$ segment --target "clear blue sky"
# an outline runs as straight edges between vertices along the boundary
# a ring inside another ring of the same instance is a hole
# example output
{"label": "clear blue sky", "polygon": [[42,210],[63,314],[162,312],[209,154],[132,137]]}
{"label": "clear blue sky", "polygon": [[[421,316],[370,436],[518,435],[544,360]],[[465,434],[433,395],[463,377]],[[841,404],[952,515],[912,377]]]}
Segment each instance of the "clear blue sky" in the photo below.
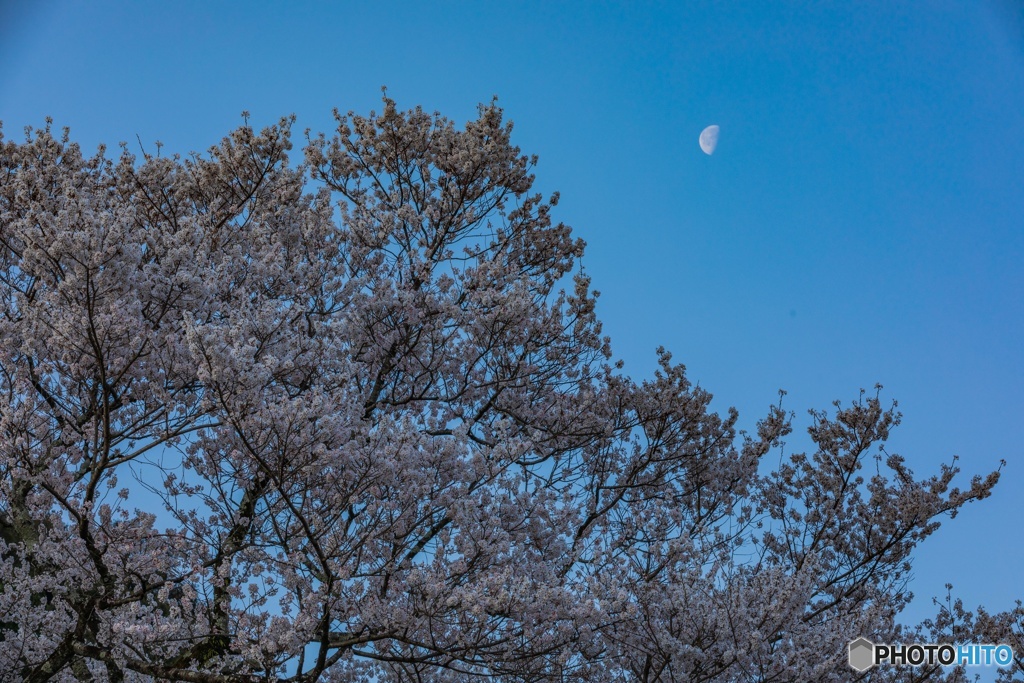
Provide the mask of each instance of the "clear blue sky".
{"label": "clear blue sky", "polygon": [[[670,348],[721,409],[736,405],[747,428],[785,388],[786,404],[806,427],[806,409],[852,398],[878,381],[906,415],[890,444],[923,477],[958,453],[965,474],[991,471],[1002,457],[1009,461],[995,494],[942,527],[916,554],[912,620],[930,613],[929,600],[950,580],[968,607],[1009,608],[1024,592],[1024,447],[1024,108],[1024,4],[1010,0],[934,1],[901,8],[890,2],[812,3],[655,3],[313,3],[215,2],[93,2],[3,3],[0,18],[0,115],[8,138],[50,115],[89,148],[122,140],[165,143],[165,151],[204,150],[237,124],[245,108],[260,127],[293,112],[301,129],[329,130],[331,109],[379,110],[382,84],[404,109],[418,104],[462,121],[497,93],[524,152],[539,154],[538,188],[563,193],[557,215],[589,243],[584,265],[602,295],[599,310],[616,353],[636,377],[651,373],[659,343]],[[719,147],[710,158],[698,149],[698,133],[712,122],[722,126]]]}

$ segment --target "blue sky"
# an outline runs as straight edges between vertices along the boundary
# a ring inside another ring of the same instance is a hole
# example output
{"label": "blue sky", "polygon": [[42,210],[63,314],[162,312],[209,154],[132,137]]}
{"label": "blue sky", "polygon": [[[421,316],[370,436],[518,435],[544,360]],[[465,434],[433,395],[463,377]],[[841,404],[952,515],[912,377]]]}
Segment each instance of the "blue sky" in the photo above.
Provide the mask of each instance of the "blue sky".
{"label": "blue sky", "polygon": [[[949,580],[966,605],[1005,609],[1024,596],[1018,569],[1024,565],[1024,455],[1019,436],[1024,414],[1024,7],[1012,0],[915,3],[905,8],[886,1],[850,3],[664,3],[308,3],[218,2],[124,3],[97,1],[0,4],[0,119],[9,138],[51,116],[85,145],[163,141],[167,152],[203,151],[239,122],[244,108],[258,127],[295,112],[299,129],[330,130],[332,108],[379,111],[382,85],[403,109],[419,104],[462,122],[497,94],[523,151],[540,155],[537,188],[563,195],[556,215],[589,243],[583,265],[602,295],[598,309],[617,355],[637,378],[654,370],[656,346],[665,344],[723,409],[735,404],[748,428],[784,388],[799,427],[807,426],[806,408],[822,408],[881,382],[885,397],[898,399],[905,420],[889,443],[923,477],[959,453],[963,482],[1008,461],[996,493],[943,526],[916,554],[912,621],[932,612],[929,603]],[[722,127],[715,155],[701,154],[697,134],[712,122]]]}

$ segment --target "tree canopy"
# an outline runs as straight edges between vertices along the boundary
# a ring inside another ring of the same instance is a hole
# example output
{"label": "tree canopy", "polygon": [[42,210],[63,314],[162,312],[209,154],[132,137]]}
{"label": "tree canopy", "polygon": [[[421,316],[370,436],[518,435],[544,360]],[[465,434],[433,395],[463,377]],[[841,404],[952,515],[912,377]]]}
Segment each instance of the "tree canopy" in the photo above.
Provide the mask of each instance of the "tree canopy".
{"label": "tree canopy", "polygon": [[789,455],[771,471],[762,463],[790,431],[792,415],[772,405],[750,434],[738,430],[736,410],[720,415],[663,348],[654,378],[636,382],[621,371],[595,313],[597,294],[578,264],[585,244],[551,216],[559,197],[533,191],[535,157],[522,155],[496,102],[463,127],[418,109],[402,112],[386,97],[382,113],[338,115],[333,135],[309,135],[298,162],[290,161],[292,118],[258,132],[246,122],[205,155],[85,156],[66,131],[30,130],[22,143],[0,138],[0,678],[13,681],[183,681],[202,683],[353,681],[953,681],[964,675],[956,669],[877,669],[858,675],[846,664],[846,643],[861,635],[877,642],[1013,642],[1020,673],[1022,611],[973,614],[952,603],[912,632],[900,626],[914,547],[965,505],[990,495],[998,470],[954,488],[955,462],[922,480],[882,446],[900,416],[875,390],[812,415],[813,452]]}

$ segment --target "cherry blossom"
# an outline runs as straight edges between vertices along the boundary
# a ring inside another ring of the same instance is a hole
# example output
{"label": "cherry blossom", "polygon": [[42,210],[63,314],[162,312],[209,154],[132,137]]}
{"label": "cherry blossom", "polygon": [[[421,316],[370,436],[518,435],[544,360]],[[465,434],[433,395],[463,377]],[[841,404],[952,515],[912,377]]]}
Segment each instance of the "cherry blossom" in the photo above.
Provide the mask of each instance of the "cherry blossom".
{"label": "cherry blossom", "polygon": [[[772,405],[751,435],[738,430],[736,411],[721,415],[664,348],[655,377],[638,383],[623,373],[596,316],[597,293],[579,265],[585,244],[552,216],[559,197],[533,191],[535,158],[521,154],[495,101],[462,128],[438,114],[400,110],[386,97],[382,113],[341,115],[331,135],[312,135],[293,160],[291,117],[258,132],[247,121],[204,155],[85,156],[66,131],[29,130],[21,143],[0,137],[0,677],[10,681],[184,681],[198,683],[265,681],[845,681],[961,680],[963,672],[879,669],[859,678],[846,664],[845,645],[859,635],[884,643],[907,635],[895,618],[908,602],[912,549],[967,503],[988,497],[1000,472],[973,478],[966,489],[954,488],[955,463],[922,480],[883,445],[900,416],[875,393],[812,415],[813,453],[791,455],[769,474],[763,465],[790,431],[793,416]],[[958,603],[921,626],[921,635],[957,643],[983,637],[1014,641],[1021,672],[1021,612],[967,614]]]}

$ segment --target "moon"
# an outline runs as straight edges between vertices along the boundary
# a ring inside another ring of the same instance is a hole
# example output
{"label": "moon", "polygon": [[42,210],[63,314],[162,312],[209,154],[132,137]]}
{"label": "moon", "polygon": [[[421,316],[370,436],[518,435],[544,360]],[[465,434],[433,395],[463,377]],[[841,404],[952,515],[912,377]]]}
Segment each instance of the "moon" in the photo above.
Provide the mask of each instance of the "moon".
{"label": "moon", "polygon": [[708,155],[712,155],[716,148],[719,136],[719,125],[709,125],[700,133],[699,140],[699,144],[703,152]]}

